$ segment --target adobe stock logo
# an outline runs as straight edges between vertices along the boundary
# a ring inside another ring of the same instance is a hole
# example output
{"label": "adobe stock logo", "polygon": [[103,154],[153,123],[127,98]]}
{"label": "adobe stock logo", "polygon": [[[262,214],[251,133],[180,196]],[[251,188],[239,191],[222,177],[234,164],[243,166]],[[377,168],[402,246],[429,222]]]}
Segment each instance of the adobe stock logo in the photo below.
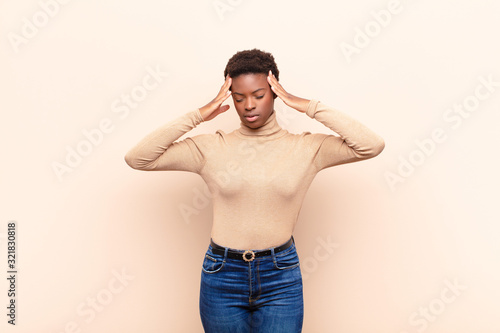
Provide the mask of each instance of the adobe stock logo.
{"label": "adobe stock logo", "polygon": [[[220,169],[215,176],[216,183],[222,189],[229,185],[234,179],[242,177],[242,163],[246,164],[253,160],[257,157],[257,153],[263,149],[267,149],[266,146],[261,144],[260,140],[254,141],[245,141],[240,143],[238,147],[238,158],[228,160],[224,168]],[[186,224],[189,224],[193,215],[197,215],[209,206],[210,201],[214,198],[212,193],[205,182],[202,189],[198,187],[192,188],[193,196],[190,203],[179,203],[178,208],[183,220]],[[275,104],[276,116],[280,124],[288,125],[299,119],[299,112],[283,104]],[[216,187],[214,194],[218,193]]]}
{"label": "adobe stock logo", "polygon": [[37,36],[40,30],[48,25],[51,19],[52,19],[60,12],[61,6],[67,4],[72,0],[44,0],[38,2],[40,9],[33,14],[30,19],[25,17],[22,18],[22,23],[20,29],[20,34],[9,32],[7,37],[15,53],[19,53],[19,47],[26,44],[31,40]]}
{"label": "adobe stock logo", "polygon": [[[434,154],[437,149],[438,145],[444,142],[448,139],[447,131],[441,127],[436,127],[431,132],[430,137],[414,141],[416,148],[406,155],[408,156],[398,155],[398,164],[396,168],[396,172],[386,171],[384,174],[385,181],[392,191],[395,191],[396,187],[399,183],[403,183],[412,175],[418,167],[423,165],[430,156]],[[478,77],[479,82],[472,93],[464,98],[461,102],[455,103],[443,113],[442,117],[445,122],[451,124],[451,129],[456,130],[462,125],[464,120],[469,118],[480,106],[484,102],[492,96],[500,86],[500,82],[494,81],[492,73],[486,79],[483,75]]]}
{"label": "adobe stock logo", "polygon": [[383,9],[376,11],[371,10],[370,14],[373,19],[367,22],[362,30],[358,25],[354,29],[355,33],[352,44],[345,42],[341,42],[339,46],[341,51],[348,63],[352,63],[352,57],[356,54],[360,54],[362,49],[365,49],[371,43],[372,39],[380,35],[383,29],[389,26],[394,16],[402,12],[403,8],[399,0],[390,0],[387,5],[387,9]]}
{"label": "adobe stock logo", "polygon": [[[423,306],[421,306],[408,317],[408,324],[412,327],[411,332],[418,331],[416,332],[421,333],[427,330],[431,324],[437,321],[439,316],[445,312],[450,306],[453,303],[457,300],[468,287],[459,283],[456,278],[451,281],[448,279],[444,280],[445,287],[440,291],[439,295],[431,300]],[[411,333],[408,331],[402,331],[399,333]]]}
{"label": "adobe stock logo", "polygon": [[321,262],[328,260],[340,246],[340,244],[335,242],[331,239],[331,235],[328,235],[325,239],[321,237],[316,237],[317,244],[313,251],[313,255],[300,260],[301,272],[303,281],[306,281],[312,274],[316,272],[319,267]]}
{"label": "adobe stock logo", "polygon": [[226,12],[231,12],[235,10],[235,8],[241,4],[243,0],[214,0],[212,4],[221,21],[224,21],[224,16]]}
{"label": "adobe stock logo", "polygon": [[[81,133],[83,137],[74,146],[66,145],[66,155],[63,161],[54,161],[50,164],[55,175],[60,182],[63,180],[63,176],[72,172],[81,165],[85,157],[89,156],[95,149],[103,143],[105,137],[115,129],[115,125],[112,119],[108,117],[101,118],[96,127],[88,129],[83,129]],[[110,104],[111,112],[118,114],[118,118],[122,121],[128,117],[133,109],[137,109],[140,105],[154,90],[158,88],[163,81],[168,76],[167,72],[162,71],[158,64],[155,69],[148,65],[145,70],[146,72],[139,84],[133,86],[128,93],[123,93]]]}
{"label": "adobe stock logo", "polygon": [[130,282],[134,280],[135,276],[127,273],[125,267],[120,270],[112,270],[113,277],[109,279],[106,285],[93,294],[87,296],[85,300],[80,302],[75,308],[76,315],[74,319],[67,322],[63,325],[62,329],[58,330],[58,333],[76,333],[89,332],[88,327],[99,315],[101,313],[105,312],[108,307],[110,307],[114,300],[129,286]]}

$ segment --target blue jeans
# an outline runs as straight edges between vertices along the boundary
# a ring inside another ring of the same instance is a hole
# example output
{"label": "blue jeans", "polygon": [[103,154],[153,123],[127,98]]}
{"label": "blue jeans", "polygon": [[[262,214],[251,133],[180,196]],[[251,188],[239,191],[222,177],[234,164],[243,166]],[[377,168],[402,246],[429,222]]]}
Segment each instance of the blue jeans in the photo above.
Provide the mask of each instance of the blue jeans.
{"label": "blue jeans", "polygon": [[225,254],[214,254],[210,243],[204,258],[202,268],[199,304],[201,320],[206,333],[293,333],[302,331],[303,317],[303,287],[299,259],[294,242],[292,245],[281,252],[275,253],[272,247],[270,256],[256,257],[253,261],[247,262],[242,259],[228,258],[227,251],[231,250],[243,253],[244,250],[233,249],[225,247]]}

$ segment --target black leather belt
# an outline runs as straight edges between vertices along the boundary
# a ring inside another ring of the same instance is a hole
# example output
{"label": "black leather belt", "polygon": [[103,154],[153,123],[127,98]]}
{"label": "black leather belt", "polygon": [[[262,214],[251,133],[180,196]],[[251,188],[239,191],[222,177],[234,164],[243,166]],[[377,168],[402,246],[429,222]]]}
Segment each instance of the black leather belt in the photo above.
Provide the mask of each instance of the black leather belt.
{"label": "black leather belt", "polygon": [[[245,261],[250,262],[254,260],[255,258],[260,257],[267,256],[271,255],[271,250],[254,251],[250,250],[240,251],[235,251],[228,248],[227,255],[228,258],[237,259],[242,259]],[[225,248],[213,242],[211,238],[211,245],[213,254],[224,255],[225,253]],[[274,253],[278,253],[290,247],[294,242],[293,235],[288,242],[280,246],[274,248]]]}

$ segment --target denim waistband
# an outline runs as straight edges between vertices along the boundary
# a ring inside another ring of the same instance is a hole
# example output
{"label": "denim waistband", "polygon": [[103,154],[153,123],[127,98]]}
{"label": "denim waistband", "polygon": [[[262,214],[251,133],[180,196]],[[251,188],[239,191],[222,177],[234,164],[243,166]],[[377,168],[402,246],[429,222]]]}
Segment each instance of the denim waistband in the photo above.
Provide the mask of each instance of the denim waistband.
{"label": "denim waistband", "polygon": [[276,254],[286,250],[293,246],[295,242],[292,234],[290,239],[286,242],[278,246],[265,249],[253,250],[248,250],[236,249],[228,247],[223,246],[216,243],[211,239],[209,247],[213,253],[218,254],[227,258],[249,261],[246,259],[250,259],[250,261],[258,257],[262,257],[273,256]]}

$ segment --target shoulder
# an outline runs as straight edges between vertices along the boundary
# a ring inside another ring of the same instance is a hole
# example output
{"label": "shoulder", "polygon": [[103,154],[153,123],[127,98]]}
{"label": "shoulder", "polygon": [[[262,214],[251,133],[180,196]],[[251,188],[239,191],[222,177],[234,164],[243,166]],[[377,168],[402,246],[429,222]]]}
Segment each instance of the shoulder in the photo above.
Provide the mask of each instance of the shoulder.
{"label": "shoulder", "polygon": [[307,151],[314,153],[318,152],[321,148],[323,146],[326,144],[329,146],[336,146],[341,145],[343,140],[338,136],[336,135],[320,133],[312,133],[307,131],[300,134],[295,134],[296,146]]}
{"label": "shoulder", "polygon": [[204,146],[212,146],[218,142],[222,141],[229,135],[225,133],[225,132],[221,130],[218,130],[213,133],[201,134],[193,136],[186,138],[192,140],[195,144],[201,147]]}
{"label": "shoulder", "polygon": [[296,140],[309,144],[316,144],[320,143],[329,137],[334,137],[334,135],[321,133],[312,133],[308,131],[306,131],[299,134],[293,134],[296,136]]}

